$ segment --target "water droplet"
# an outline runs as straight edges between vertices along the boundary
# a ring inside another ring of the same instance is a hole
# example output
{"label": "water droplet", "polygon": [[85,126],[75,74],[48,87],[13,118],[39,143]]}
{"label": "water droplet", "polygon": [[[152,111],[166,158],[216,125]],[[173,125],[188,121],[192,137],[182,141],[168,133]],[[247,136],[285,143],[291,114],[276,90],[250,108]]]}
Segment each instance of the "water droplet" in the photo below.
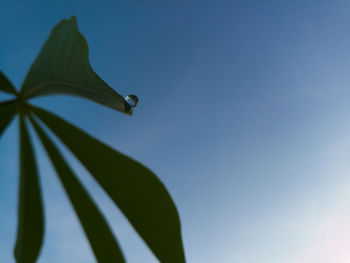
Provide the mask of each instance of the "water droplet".
{"label": "water droplet", "polygon": [[138,101],[139,101],[137,96],[135,95],[129,95],[125,97],[126,102],[130,105],[131,108],[133,108],[137,106],[138,105]]}

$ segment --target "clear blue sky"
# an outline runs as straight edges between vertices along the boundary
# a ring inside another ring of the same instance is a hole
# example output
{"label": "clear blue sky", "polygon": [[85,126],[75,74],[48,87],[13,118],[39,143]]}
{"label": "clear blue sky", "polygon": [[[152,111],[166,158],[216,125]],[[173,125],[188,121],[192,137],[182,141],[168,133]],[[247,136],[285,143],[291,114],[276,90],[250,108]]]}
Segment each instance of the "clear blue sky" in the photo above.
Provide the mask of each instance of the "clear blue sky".
{"label": "clear blue sky", "polygon": [[[129,117],[86,100],[61,96],[36,99],[33,103],[46,107],[117,149],[137,159],[152,169],[166,185],[176,202],[181,217],[187,261],[193,263],[346,263],[350,262],[350,62],[350,1],[207,1],[203,0],[183,1],[138,0],[132,1],[35,1],[1,0],[0,5],[0,68],[19,87],[51,28],[61,19],[76,15],[80,29],[89,43],[91,64],[99,75],[122,95],[135,93],[141,99],[134,116]],[[39,262],[59,263],[64,262],[85,263],[94,262],[85,237],[37,138],[33,136],[40,165],[47,220],[45,242]],[[18,141],[17,126],[15,121],[0,140],[0,262],[14,262],[12,257],[16,230]],[[94,182],[81,165],[65,150],[73,166],[108,218],[130,263],[152,263],[156,260],[102,190]]]}

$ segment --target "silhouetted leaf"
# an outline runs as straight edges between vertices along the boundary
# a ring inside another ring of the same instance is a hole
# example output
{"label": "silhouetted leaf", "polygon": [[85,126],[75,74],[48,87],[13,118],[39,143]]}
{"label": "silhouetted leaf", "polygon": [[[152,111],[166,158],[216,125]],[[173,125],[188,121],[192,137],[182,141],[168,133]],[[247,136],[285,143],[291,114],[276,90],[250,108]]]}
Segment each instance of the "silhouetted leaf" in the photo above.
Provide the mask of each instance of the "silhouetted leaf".
{"label": "silhouetted leaf", "polygon": [[16,91],[14,87],[8,79],[1,70],[0,72],[0,91],[3,91],[9,93],[16,94]]}
{"label": "silhouetted leaf", "polygon": [[8,102],[4,102],[0,103],[0,139],[2,134],[13,118],[16,113],[17,109],[16,103],[13,101],[6,101]]}
{"label": "silhouetted leaf", "polygon": [[92,249],[98,262],[103,263],[121,263],[125,262],[123,256],[115,239],[110,229],[103,216],[87,192],[76,177],[74,173],[66,162],[57,148],[48,136],[32,117],[30,119],[44,146],[49,157],[54,166],[62,184],[66,192],[83,227]]}
{"label": "silhouetted leaf", "polygon": [[175,205],[165,187],[151,171],[139,163],[124,155],[114,150],[58,117],[44,110],[32,107],[33,111],[75,155],[110,196],[118,206],[139,234],[162,263],[181,263],[185,262],[181,236],[180,221]]}
{"label": "silhouetted leaf", "polygon": [[26,98],[42,95],[59,94],[67,94],[86,98],[111,108],[121,111],[121,112],[131,114],[132,110],[124,98],[107,85],[93,70],[90,65],[88,57],[88,46],[85,39],[78,30],[76,18],[73,17],[68,20],[62,20],[52,31],[36,60],[31,67],[23,85],[21,92],[22,96]]}
{"label": "silhouetted leaf", "polygon": [[20,173],[19,196],[18,218],[17,239],[15,249],[15,256],[17,263],[34,263],[39,255],[43,241],[44,223],[40,186],[35,158],[31,142],[25,121],[22,115],[20,117]]}

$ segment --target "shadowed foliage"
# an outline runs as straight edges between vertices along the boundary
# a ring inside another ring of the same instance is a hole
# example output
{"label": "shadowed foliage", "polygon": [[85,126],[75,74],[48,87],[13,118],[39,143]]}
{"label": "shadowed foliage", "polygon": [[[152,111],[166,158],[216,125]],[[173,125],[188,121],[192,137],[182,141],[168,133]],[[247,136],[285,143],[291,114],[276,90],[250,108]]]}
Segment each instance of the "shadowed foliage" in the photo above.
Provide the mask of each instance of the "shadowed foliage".
{"label": "shadowed foliage", "polygon": [[34,262],[39,255],[43,240],[44,226],[43,210],[39,180],[37,167],[31,141],[23,115],[20,115],[20,173],[19,196],[18,219],[17,240],[15,250],[15,257],[18,262]]}
{"label": "shadowed foliage", "polygon": [[110,87],[92,70],[88,58],[88,47],[85,39],[78,30],[76,18],[61,21],[52,31],[37,58],[30,69],[20,92],[17,92],[5,75],[0,71],[0,91],[13,94],[15,99],[0,103],[0,136],[16,115],[19,115],[20,145],[20,174],[17,239],[15,249],[15,258],[18,263],[35,263],[40,255],[44,234],[44,217],[39,178],[35,155],[26,122],[28,118],[43,145],[82,226],[97,261],[103,263],[122,263],[126,262],[116,239],[104,217],[67,162],[41,125],[44,124],[77,158],[106,192],[123,213],[160,262],[165,263],[185,263],[179,216],[175,205],[166,188],[153,172],[138,162],[115,150],[52,113],[28,104],[30,98],[45,95],[64,94],[82,97],[127,114],[132,115],[132,108],[125,99]]}

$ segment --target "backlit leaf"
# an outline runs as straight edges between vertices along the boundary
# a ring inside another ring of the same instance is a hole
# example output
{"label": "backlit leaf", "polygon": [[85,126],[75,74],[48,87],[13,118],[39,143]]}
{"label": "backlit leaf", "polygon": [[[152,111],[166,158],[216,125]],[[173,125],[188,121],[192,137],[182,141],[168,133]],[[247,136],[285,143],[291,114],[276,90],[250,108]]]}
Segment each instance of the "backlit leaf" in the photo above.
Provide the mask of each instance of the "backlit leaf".
{"label": "backlit leaf", "polygon": [[36,96],[58,94],[66,94],[83,97],[108,107],[121,111],[121,112],[131,114],[132,110],[124,98],[105,83],[93,70],[90,65],[88,57],[88,46],[86,40],[80,33],[78,29],[76,18],[74,17],[68,20],[62,20],[52,31],[48,39],[42,48],[37,58],[31,67],[22,88],[21,93],[24,98],[28,98]]}
{"label": "backlit leaf", "polygon": [[104,189],[118,206],[136,230],[156,256],[163,263],[181,263],[185,262],[179,217],[175,205],[165,187],[155,175],[146,167],[95,139],[84,132],[68,123],[62,119],[44,110],[32,107],[33,111],[52,131],[72,152],[81,162],[96,180]]}
{"label": "backlit leaf", "polygon": [[34,263],[39,256],[43,241],[44,225],[43,211],[40,186],[35,158],[29,133],[23,116],[21,114],[20,119],[20,174],[19,195],[18,218],[17,239],[15,249],[15,257],[17,263]]}
{"label": "backlit leaf", "polygon": [[65,160],[55,145],[44,131],[32,117],[30,119],[51,161],[55,168],[61,182],[83,227],[92,249],[98,262],[103,263],[121,263],[125,262],[118,245],[110,229],[103,216],[87,192],[76,177],[74,173]]}
{"label": "backlit leaf", "polygon": [[0,103],[0,139],[2,134],[6,128],[12,120],[15,115],[17,111],[17,106],[15,102],[13,101],[7,101],[9,102],[4,102]]}
{"label": "backlit leaf", "polygon": [[16,91],[13,85],[12,84],[4,74],[1,70],[0,72],[0,91],[3,91],[9,93],[16,94]]}

